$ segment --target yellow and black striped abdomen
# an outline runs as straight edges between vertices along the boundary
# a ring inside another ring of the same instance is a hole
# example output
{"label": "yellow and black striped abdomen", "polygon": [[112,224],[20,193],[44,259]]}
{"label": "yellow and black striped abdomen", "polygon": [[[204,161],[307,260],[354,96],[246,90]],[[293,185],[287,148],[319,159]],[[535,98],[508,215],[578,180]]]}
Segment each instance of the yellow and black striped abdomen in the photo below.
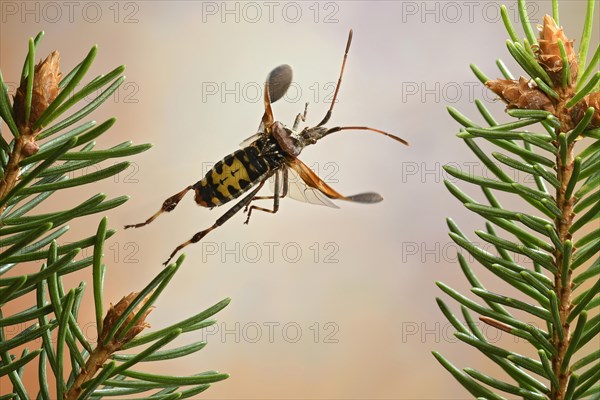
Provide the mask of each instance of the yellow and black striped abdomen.
{"label": "yellow and black striped abdomen", "polygon": [[258,149],[253,146],[248,146],[229,155],[215,164],[213,168],[207,172],[203,179],[194,185],[195,195],[195,200],[200,206],[207,207],[212,207],[219,206],[233,199],[237,198],[253,186],[261,181],[272,169],[279,166],[279,157],[265,157],[260,155]]}

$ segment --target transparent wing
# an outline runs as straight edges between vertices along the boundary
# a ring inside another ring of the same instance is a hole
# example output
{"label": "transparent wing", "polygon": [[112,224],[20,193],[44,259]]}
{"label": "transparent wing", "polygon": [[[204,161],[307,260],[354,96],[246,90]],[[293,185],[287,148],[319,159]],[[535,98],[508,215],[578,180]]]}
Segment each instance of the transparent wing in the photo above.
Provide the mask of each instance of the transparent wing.
{"label": "transparent wing", "polygon": [[[286,196],[299,201],[334,208],[340,208],[330,200],[327,196],[317,189],[309,187],[293,169],[286,167],[288,175],[288,191]],[[274,192],[274,177],[269,180],[271,192]]]}
{"label": "transparent wing", "polygon": [[[256,133],[247,138],[243,141],[241,142],[239,146],[242,148],[244,148],[248,146],[252,143],[258,139],[263,135],[264,135],[264,132],[260,131]],[[261,126],[259,126],[259,130],[262,126],[264,130],[264,127],[261,121]]]}
{"label": "transparent wing", "polygon": [[286,164],[297,173],[302,181],[306,183],[308,187],[316,189],[330,199],[337,199],[359,203],[376,203],[381,201],[384,199],[378,193],[370,192],[362,193],[349,196],[345,196],[336,191],[325,182],[313,171],[299,159],[296,158],[290,161]]}

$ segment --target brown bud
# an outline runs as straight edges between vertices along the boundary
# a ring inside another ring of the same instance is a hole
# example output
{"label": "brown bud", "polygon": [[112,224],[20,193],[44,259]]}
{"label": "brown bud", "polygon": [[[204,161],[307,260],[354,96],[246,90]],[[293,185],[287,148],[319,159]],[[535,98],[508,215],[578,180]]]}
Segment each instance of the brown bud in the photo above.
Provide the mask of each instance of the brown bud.
{"label": "brown bud", "polygon": [[508,80],[500,79],[487,81],[486,86],[495,93],[503,100],[507,103],[507,108],[512,109],[512,108],[536,110],[542,110],[551,112],[555,111],[554,105],[547,95],[534,85],[530,85],[526,78],[520,77],[519,81],[513,80]]}
{"label": "brown bud", "polygon": [[21,126],[35,123],[41,115],[58,95],[59,91],[58,85],[62,77],[62,73],[59,71],[60,57],[58,51],[54,51],[43,61],[41,61],[35,66],[31,106],[29,121],[25,121],[25,102],[27,86],[27,79],[23,80],[15,95],[13,107],[17,123]]}
{"label": "brown bud", "polygon": [[[124,322],[117,331],[111,342],[113,346],[117,349],[130,341],[146,328],[151,326],[144,320],[151,311],[152,307],[146,310],[139,320],[131,327],[128,332],[124,333],[124,329],[134,318],[140,311],[141,307],[148,301],[149,296],[142,300],[126,318]],[[116,322],[122,315],[139,293],[134,292],[124,297],[115,305],[111,305],[104,318],[102,330],[100,337],[100,341],[104,341],[107,336],[114,326]]]}
{"label": "brown bud", "polygon": [[583,118],[588,107],[586,103],[585,99],[582,100],[569,109],[565,110],[565,114],[566,114],[561,123],[565,124],[564,130],[568,131],[574,128]]}
{"label": "brown bud", "polygon": [[595,110],[590,125],[594,127],[600,127],[600,92],[594,92],[585,97],[585,102],[587,105],[587,107],[593,107]]}
{"label": "brown bud", "polygon": [[33,138],[29,137],[30,138],[27,138],[23,146],[22,150],[22,154],[26,157],[30,156],[37,153],[39,150],[39,146],[35,141]]}
{"label": "brown bud", "polygon": [[562,57],[559,46],[558,41],[561,40],[565,48],[568,64],[569,62],[571,77],[571,82],[573,86],[576,81],[578,73],[578,63],[575,51],[574,52],[573,41],[568,39],[563,32],[563,27],[559,28],[553,18],[548,15],[544,15],[543,25],[537,27],[540,31],[539,48],[538,59],[540,64],[549,75],[556,86],[562,86],[562,76],[563,66]]}

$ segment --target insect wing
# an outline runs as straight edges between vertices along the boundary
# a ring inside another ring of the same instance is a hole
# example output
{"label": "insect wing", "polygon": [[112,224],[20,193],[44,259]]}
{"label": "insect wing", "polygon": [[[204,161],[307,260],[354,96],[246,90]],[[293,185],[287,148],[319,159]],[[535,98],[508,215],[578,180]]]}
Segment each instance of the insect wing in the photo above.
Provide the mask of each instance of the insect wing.
{"label": "insect wing", "polygon": [[329,198],[336,199],[359,203],[376,203],[382,201],[383,199],[379,194],[371,192],[363,193],[350,196],[345,196],[339,193],[332,188],[325,182],[313,171],[305,164],[300,159],[294,159],[288,164],[290,168],[297,172],[301,179],[310,187],[316,189]]}
{"label": "insect wing", "polygon": [[239,146],[242,148],[244,148],[248,146],[260,138],[264,135],[264,132],[257,132],[244,140],[244,141],[241,142]]}
{"label": "insect wing", "polygon": [[[288,176],[288,190],[286,196],[299,201],[312,204],[325,206],[333,208],[340,208],[330,200],[327,196],[317,189],[308,186],[302,179],[297,172],[290,168],[289,167],[287,172]],[[272,192],[275,192],[274,179],[270,178],[270,187]]]}
{"label": "insect wing", "polygon": [[345,197],[336,191],[332,188],[326,183],[313,171],[305,164],[299,159],[295,159],[289,163],[290,169],[294,170],[305,183],[310,187],[318,190],[324,194],[328,197],[334,199],[341,199]]}

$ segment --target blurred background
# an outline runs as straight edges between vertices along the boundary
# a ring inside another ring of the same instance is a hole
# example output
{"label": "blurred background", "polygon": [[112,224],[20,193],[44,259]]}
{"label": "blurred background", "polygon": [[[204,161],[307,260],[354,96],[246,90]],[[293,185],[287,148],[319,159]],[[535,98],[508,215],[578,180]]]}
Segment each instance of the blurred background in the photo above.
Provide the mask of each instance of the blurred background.
{"label": "blurred background", "polygon": [[[470,366],[492,374],[496,369],[491,362],[453,337],[453,330],[436,305],[435,296],[446,297],[434,284],[438,279],[468,294],[468,286],[455,259],[457,248],[447,236],[446,217],[451,216],[466,233],[483,227],[483,220],[466,211],[444,188],[443,179],[455,180],[441,169],[444,164],[492,177],[456,135],[458,126],[445,111],[450,104],[479,122],[474,100],[482,99],[502,122],[504,106],[487,93],[471,72],[468,63],[475,63],[490,77],[501,76],[494,63],[501,57],[517,76],[522,72],[509,57],[505,44],[507,36],[499,14],[499,1],[427,1],[225,2],[177,1],[65,2],[3,1],[0,30],[0,62],[2,73],[14,93],[29,39],[42,29],[47,33],[38,51],[39,57],[59,49],[64,73],[79,62],[94,43],[100,50],[88,76],[104,73],[126,63],[127,80],[109,101],[88,118],[101,122],[114,115],[118,124],[97,145],[102,149],[129,140],[154,143],[154,149],[135,157],[129,170],[91,187],[54,194],[41,211],[77,204],[100,190],[110,196],[131,195],[130,202],[108,213],[109,225],[119,231],[108,241],[104,256],[107,267],[105,302],[116,302],[125,294],[140,289],[156,275],[172,248],[213,223],[227,208],[209,210],[196,206],[190,193],[174,211],[142,229],[123,231],[122,225],[140,222],[158,210],[164,199],[199,180],[219,159],[236,150],[243,139],[254,133],[263,112],[261,94],[266,74],[282,62],[294,67],[294,83],[285,97],[274,105],[275,119],[291,125],[296,114],[309,102],[307,125],[318,124],[329,107],[350,27],[355,32],[338,101],[329,125],[367,125],[392,132],[410,141],[410,148],[369,132],[340,132],[306,149],[300,158],[332,186],[344,194],[377,191],[386,199],[377,205],[340,204],[339,210],[283,199],[277,215],[256,212],[247,226],[241,213],[199,243],[184,249],[188,257],[148,319],[154,329],[170,325],[230,296],[232,303],[215,317],[220,321],[205,333],[180,338],[176,345],[206,338],[208,347],[183,361],[162,364],[162,372],[185,375],[213,369],[232,374],[231,378],[212,387],[201,396],[210,399],[454,399],[470,397],[436,361],[430,351],[437,350],[461,367]],[[578,47],[586,1],[562,1],[559,20]],[[65,241],[95,234],[99,216],[75,220]],[[508,343],[517,352],[530,354],[528,345],[481,326],[490,341]],[[527,2],[534,24],[551,12],[551,1]],[[80,314],[87,335],[95,336],[91,293]],[[73,286],[90,278],[90,270],[72,276],[66,284]],[[486,286],[507,289],[478,267]],[[506,1],[509,13],[518,26],[517,1]],[[518,200],[500,196],[507,208],[524,207]],[[597,46],[599,35],[597,15],[590,49]],[[11,304],[4,315],[24,309],[27,304]],[[27,382],[36,386],[36,370],[31,370]],[[460,183],[464,190],[478,196],[468,184]],[[10,386],[2,379],[2,393]]]}

